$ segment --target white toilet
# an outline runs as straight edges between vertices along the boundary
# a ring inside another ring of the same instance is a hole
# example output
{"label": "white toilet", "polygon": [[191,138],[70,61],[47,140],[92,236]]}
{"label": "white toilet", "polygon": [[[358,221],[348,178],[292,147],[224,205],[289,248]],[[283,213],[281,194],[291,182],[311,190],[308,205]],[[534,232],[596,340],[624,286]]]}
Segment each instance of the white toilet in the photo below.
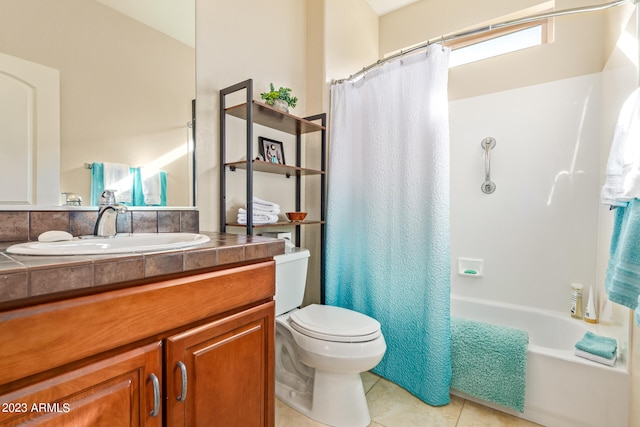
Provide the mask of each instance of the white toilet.
{"label": "white toilet", "polygon": [[305,290],[309,250],[294,247],[290,252],[275,257],[276,270],[276,395],[281,401],[312,419],[331,426],[344,427],[363,427],[371,422],[360,373],[376,367],[386,351],[386,344],[378,322],[369,316],[344,308],[314,304],[300,309]]}

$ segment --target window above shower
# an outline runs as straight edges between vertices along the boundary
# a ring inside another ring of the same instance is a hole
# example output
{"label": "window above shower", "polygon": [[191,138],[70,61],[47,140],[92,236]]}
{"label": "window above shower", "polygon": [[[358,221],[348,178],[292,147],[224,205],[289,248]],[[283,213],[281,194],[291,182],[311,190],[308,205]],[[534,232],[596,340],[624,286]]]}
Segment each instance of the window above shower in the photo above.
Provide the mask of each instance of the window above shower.
{"label": "window above shower", "polygon": [[[553,42],[554,36],[554,17],[546,18],[528,21],[530,17],[542,16],[555,10],[555,1],[546,1],[535,6],[504,16],[476,24],[462,30],[442,35],[443,44],[451,48],[449,68],[455,67],[486,59]],[[402,49],[408,51],[427,42],[427,41]],[[432,38],[428,43],[438,43],[437,38]],[[388,57],[402,51],[395,51],[384,56]],[[491,29],[492,24],[498,28]]]}
{"label": "window above shower", "polygon": [[[480,34],[444,43],[451,48],[450,63],[450,68],[513,52],[520,50],[553,42],[554,18],[548,18],[484,32]],[[551,12],[553,8],[553,2],[545,2],[544,9],[534,12],[537,14]],[[531,11],[527,10],[507,19],[511,20],[517,20],[525,16],[530,16]]]}
{"label": "window above shower", "polygon": [[481,37],[471,38],[457,42],[446,43],[451,49],[449,68],[458,66],[505,54],[551,42],[553,39],[553,18],[549,18],[541,21],[537,21],[520,26],[507,29],[500,31],[485,33]]}

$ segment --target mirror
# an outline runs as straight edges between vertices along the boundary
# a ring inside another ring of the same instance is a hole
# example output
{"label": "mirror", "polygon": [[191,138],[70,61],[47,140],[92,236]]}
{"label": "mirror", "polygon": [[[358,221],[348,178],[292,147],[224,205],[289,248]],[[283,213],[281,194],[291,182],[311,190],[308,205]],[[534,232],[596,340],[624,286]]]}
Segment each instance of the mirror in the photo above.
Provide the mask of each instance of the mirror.
{"label": "mirror", "polygon": [[[166,172],[166,206],[194,206],[193,141],[193,127],[195,88],[195,0],[175,2],[159,2],[155,0],[67,0],[4,0],[2,5],[3,24],[0,28],[0,52],[57,70],[59,74],[60,118],[60,192],[77,193],[83,198],[83,205],[89,205],[91,188],[91,164],[96,163],[116,163]],[[0,191],[11,183],[2,182]],[[40,196],[33,204],[39,204]]]}

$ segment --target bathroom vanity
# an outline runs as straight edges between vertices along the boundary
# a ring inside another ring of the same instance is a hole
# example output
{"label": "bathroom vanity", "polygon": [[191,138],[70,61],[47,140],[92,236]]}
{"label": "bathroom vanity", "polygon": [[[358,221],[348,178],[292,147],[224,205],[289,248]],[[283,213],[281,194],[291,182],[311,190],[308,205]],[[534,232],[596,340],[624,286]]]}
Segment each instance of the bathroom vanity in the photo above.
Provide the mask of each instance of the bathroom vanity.
{"label": "bathroom vanity", "polygon": [[[110,262],[120,267],[125,260],[153,266],[153,256],[180,256],[182,270],[99,286],[94,283],[85,288],[39,294],[2,302],[0,308],[0,426],[14,426],[28,421],[35,425],[58,426],[76,425],[169,426],[274,426],[274,317],[275,269],[273,256],[284,252],[284,242],[276,240],[242,236],[225,238],[222,233],[204,247],[144,255],[83,257],[71,267],[62,263],[59,267],[68,271],[91,267],[94,271]],[[28,287],[32,290],[37,286],[38,266],[27,267]],[[53,273],[55,266],[50,266],[51,280],[65,280]],[[27,256],[13,259],[23,266]],[[0,270],[0,282],[9,275]]]}

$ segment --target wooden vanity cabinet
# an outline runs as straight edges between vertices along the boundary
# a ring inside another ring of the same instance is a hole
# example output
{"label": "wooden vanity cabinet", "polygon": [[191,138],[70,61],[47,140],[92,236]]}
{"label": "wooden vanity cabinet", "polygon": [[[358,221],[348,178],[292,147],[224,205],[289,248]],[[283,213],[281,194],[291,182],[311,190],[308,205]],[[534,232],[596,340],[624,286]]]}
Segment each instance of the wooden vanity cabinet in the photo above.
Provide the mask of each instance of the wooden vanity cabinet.
{"label": "wooden vanity cabinet", "polygon": [[271,260],[258,263],[33,306],[0,313],[0,427],[25,424],[43,426],[204,426],[273,427],[275,423],[274,336],[274,320],[275,264]]}

